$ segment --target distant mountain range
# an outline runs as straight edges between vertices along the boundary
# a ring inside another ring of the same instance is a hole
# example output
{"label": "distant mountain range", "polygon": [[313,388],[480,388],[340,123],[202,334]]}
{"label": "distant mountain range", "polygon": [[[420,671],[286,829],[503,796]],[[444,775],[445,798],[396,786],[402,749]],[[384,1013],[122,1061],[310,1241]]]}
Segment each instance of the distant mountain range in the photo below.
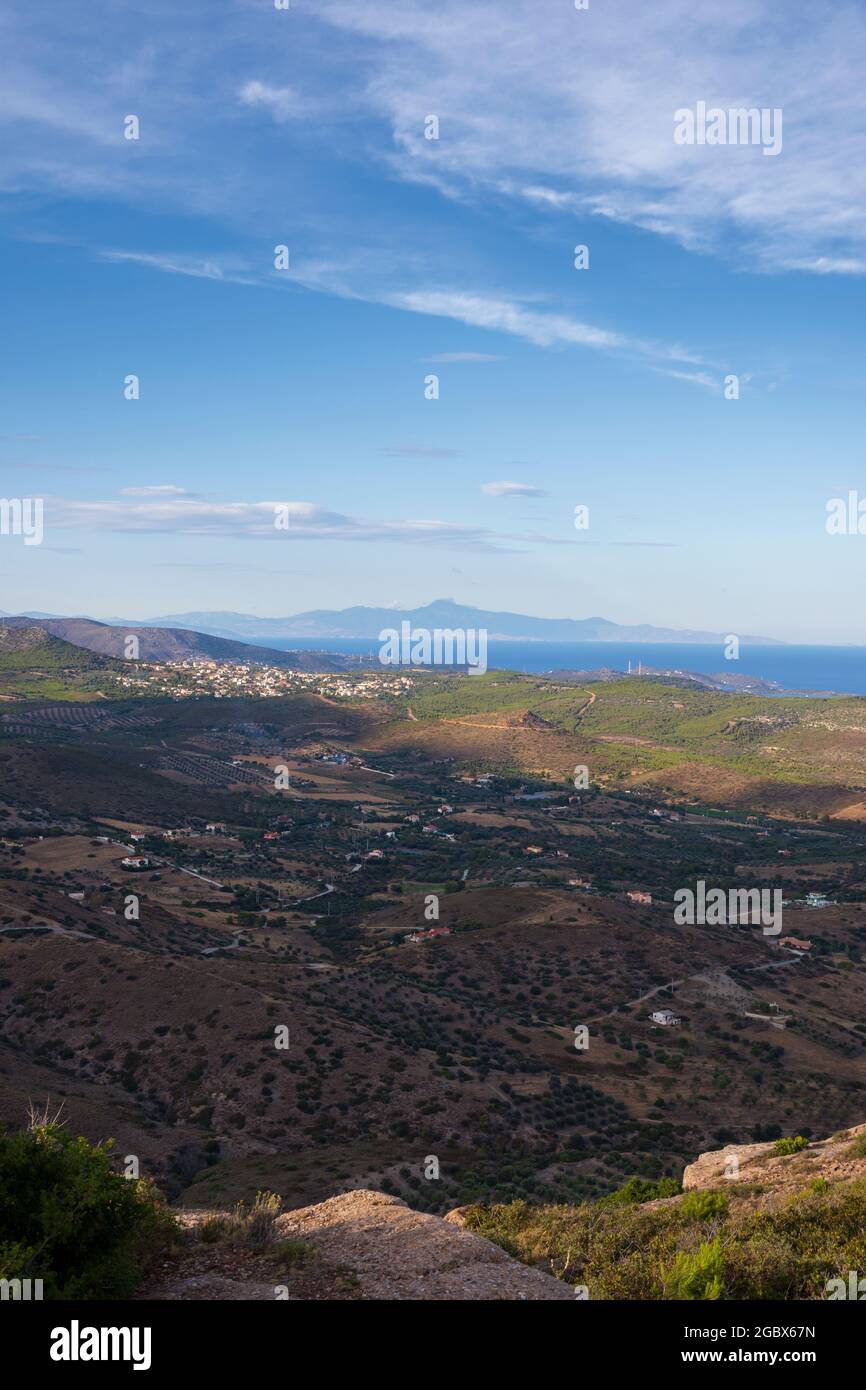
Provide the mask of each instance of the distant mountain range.
{"label": "distant mountain range", "polygon": [[[537,617],[502,611],[487,611],[457,603],[451,599],[438,599],[427,605],[411,609],[383,608],[360,606],[339,610],[313,610],[282,618],[263,618],[231,612],[191,612],[151,618],[141,624],[150,628],[189,628],[221,638],[264,642],[296,639],[378,639],[381,630],[397,627],[405,620],[420,628],[485,628],[490,639],[561,642],[600,641],[625,641],[655,643],[717,643],[724,640],[722,634],[705,631],[682,630],[644,625],[624,626],[598,616],[582,619]],[[774,638],[738,633],[742,642],[780,645]],[[134,628],[140,624],[114,618],[111,622]]]}

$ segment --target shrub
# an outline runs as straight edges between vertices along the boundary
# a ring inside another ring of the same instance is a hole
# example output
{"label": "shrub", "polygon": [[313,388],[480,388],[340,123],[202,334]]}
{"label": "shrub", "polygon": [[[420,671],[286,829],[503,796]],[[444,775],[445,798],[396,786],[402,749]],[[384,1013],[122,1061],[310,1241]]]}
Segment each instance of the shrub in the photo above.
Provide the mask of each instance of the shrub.
{"label": "shrub", "polygon": [[661,1272],[665,1298],[675,1300],[715,1300],[720,1298],[723,1291],[723,1260],[720,1237],[711,1242],[702,1242],[697,1252],[691,1253],[683,1251],[678,1252],[672,1266],[668,1270],[662,1265]]}
{"label": "shrub", "polygon": [[663,1177],[655,1181],[632,1177],[619,1189],[605,1195],[598,1200],[597,1205],[601,1207],[620,1206],[638,1204],[653,1200],[677,1195],[681,1190],[679,1182],[672,1177]]}
{"label": "shrub", "polygon": [[788,1156],[800,1152],[807,1147],[807,1139],[801,1135],[794,1137],[782,1138],[775,1140],[774,1150],[777,1155],[782,1156]]}
{"label": "shrub", "polygon": [[728,1210],[728,1197],[726,1193],[715,1191],[695,1191],[687,1194],[680,1205],[680,1211],[683,1217],[689,1220],[702,1222],[725,1217]]}
{"label": "shrub", "polygon": [[128,1298],[154,1258],[173,1239],[175,1224],[150,1180],[128,1179],[111,1169],[111,1142],[92,1145],[84,1138],[72,1136],[55,1122],[50,1121],[13,1134],[0,1133],[0,1278],[42,1278],[45,1299]]}
{"label": "shrub", "polygon": [[214,1243],[225,1240],[235,1244],[244,1244],[259,1248],[271,1243],[275,1236],[275,1223],[282,1205],[282,1199],[276,1194],[260,1190],[251,1206],[242,1201],[237,1203],[232,1212],[225,1214],[216,1214],[205,1219],[199,1228],[199,1238],[206,1243]]}

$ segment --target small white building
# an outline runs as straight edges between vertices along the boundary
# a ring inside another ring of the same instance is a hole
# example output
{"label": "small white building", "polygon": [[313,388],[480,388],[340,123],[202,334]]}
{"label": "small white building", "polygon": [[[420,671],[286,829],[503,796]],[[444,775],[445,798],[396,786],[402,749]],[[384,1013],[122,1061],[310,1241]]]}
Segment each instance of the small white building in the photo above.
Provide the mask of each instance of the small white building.
{"label": "small white building", "polygon": [[653,1012],[650,1016],[651,1021],[662,1026],[676,1026],[681,1024],[681,1018],[677,1016],[669,1009],[663,1009]]}

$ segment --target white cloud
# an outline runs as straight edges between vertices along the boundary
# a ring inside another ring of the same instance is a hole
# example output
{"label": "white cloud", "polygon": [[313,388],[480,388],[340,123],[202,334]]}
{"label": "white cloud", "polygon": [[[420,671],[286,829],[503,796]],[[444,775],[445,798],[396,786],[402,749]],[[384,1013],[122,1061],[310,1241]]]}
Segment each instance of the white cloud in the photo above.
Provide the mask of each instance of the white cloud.
{"label": "white cloud", "polygon": [[[713,251],[772,272],[783,267],[853,275],[866,247],[866,106],[862,99],[862,73],[866,63],[866,12],[856,3],[780,6],[777,0],[727,0],[723,11],[681,0],[655,5],[633,0],[577,12],[567,2],[503,5],[490,0],[383,0],[322,0],[319,12],[330,24],[371,41],[367,59],[375,68],[367,99],[393,126],[400,172],[461,196],[484,188],[540,208],[631,222],[696,250]],[[776,159],[764,159],[758,147],[677,146],[673,140],[673,111],[702,99],[712,106],[781,108],[784,113],[784,149]],[[426,142],[420,112],[440,115],[440,140]]]}
{"label": "white cloud", "polygon": [[434,363],[482,363],[503,361],[500,355],[466,351],[468,352],[453,352],[441,353],[430,357],[424,360]]}
{"label": "white cloud", "polygon": [[290,87],[274,87],[257,80],[250,80],[238,92],[239,101],[246,106],[262,108],[269,113],[278,124],[305,113],[305,104]]}
{"label": "white cloud", "polygon": [[168,253],[161,254],[112,249],[103,249],[98,252],[101,259],[114,263],[130,262],[168,273],[203,279],[251,285],[262,282],[252,275],[241,273],[243,267],[237,258],[220,262],[220,258]]}
{"label": "white cloud", "polygon": [[[314,115],[336,157],[386,163],[398,174],[466,199],[492,195],[585,221],[598,216],[635,224],[687,246],[765,269],[853,275],[866,270],[866,106],[861,97],[866,64],[866,10],[854,0],[783,6],[778,0],[726,0],[722,10],[685,0],[624,0],[577,13],[567,0],[436,0],[319,0],[284,44],[254,2],[218,7],[204,27],[192,8],[151,0],[144,29],[131,37],[122,9],[107,0],[52,8],[50,25],[40,27],[27,0],[7,0],[0,60],[0,189],[107,196],[216,215],[233,224],[286,214],[299,204],[274,147],[263,157],[247,140],[250,113],[265,112],[287,137],[298,119]],[[700,99],[727,109],[744,105],[783,109],[785,141],[778,159],[763,159],[758,147],[678,147],[673,140],[673,112]],[[124,142],[120,122],[127,111],[142,115],[142,142]],[[440,140],[423,139],[425,114],[440,115]],[[347,245],[340,226],[333,244]]]}
{"label": "white cloud", "polygon": [[497,481],[481,485],[481,491],[491,496],[498,497],[540,497],[548,495],[541,489],[534,486],[512,481]]}
{"label": "white cloud", "polygon": [[[511,551],[511,540],[523,541],[528,537],[501,535],[483,528],[462,526],[433,519],[375,520],[340,514],[310,502],[282,500],[220,503],[173,493],[168,497],[162,489],[130,489],[121,500],[77,500],[54,497],[45,499],[46,523],[52,527],[143,534],[173,534],[208,537],[270,539],[276,541],[349,541],[406,544],[491,551]],[[277,528],[275,520],[281,510],[288,509],[289,528]]]}
{"label": "white cloud", "polygon": [[700,365],[702,360],[687,350],[676,346],[650,342],[579,321],[568,315],[531,308],[519,302],[467,291],[438,289],[403,292],[387,295],[384,302],[418,313],[450,318],[475,327],[514,335],[540,347],[578,346],[598,350],[614,350],[653,359],[679,361]]}
{"label": "white cloud", "polygon": [[124,488],[120,490],[120,496],[159,497],[179,497],[187,495],[187,490],[178,486],[166,484],[167,485],[150,485]]}
{"label": "white cloud", "polygon": [[628,345],[628,339],[618,334],[576,321],[565,315],[538,312],[529,310],[515,302],[457,290],[420,290],[395,294],[390,299],[394,305],[420,313],[451,318],[473,326],[514,334],[540,346],[572,344],[596,348],[622,348]]}

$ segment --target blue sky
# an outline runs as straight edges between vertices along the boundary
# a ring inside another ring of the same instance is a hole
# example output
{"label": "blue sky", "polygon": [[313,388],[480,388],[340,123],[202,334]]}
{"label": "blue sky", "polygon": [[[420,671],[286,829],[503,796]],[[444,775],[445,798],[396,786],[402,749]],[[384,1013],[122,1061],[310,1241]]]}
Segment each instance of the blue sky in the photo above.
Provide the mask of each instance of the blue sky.
{"label": "blue sky", "polygon": [[[754,0],[724,4],[594,0],[580,13],[566,0],[293,0],[287,12],[264,0],[70,4],[45,8],[10,0],[0,21],[4,315],[0,456],[4,496],[45,498],[44,544],[0,535],[0,608],[140,617],[197,609],[232,609],[274,616],[316,607],[422,603],[442,595],[487,608],[778,636],[793,641],[866,643],[861,607],[866,537],[826,534],[826,501],[866,487],[862,423],[866,196],[866,16],[859,5]],[[677,146],[673,111],[699,102],[782,110],[783,150],[773,158],[753,146]],[[292,503],[289,532],[273,528],[273,503]],[[590,269],[574,270],[574,245],[589,245]],[[140,376],[140,400],[123,399],[127,374]],[[289,271],[274,269],[274,246],[289,246]],[[572,525],[577,503],[590,507],[589,530]],[[140,139],[124,139],[124,117],[139,117]],[[740,399],[725,400],[723,380],[738,375]],[[424,380],[439,375],[439,400],[425,400]],[[439,140],[423,138],[428,115],[439,117]]]}

